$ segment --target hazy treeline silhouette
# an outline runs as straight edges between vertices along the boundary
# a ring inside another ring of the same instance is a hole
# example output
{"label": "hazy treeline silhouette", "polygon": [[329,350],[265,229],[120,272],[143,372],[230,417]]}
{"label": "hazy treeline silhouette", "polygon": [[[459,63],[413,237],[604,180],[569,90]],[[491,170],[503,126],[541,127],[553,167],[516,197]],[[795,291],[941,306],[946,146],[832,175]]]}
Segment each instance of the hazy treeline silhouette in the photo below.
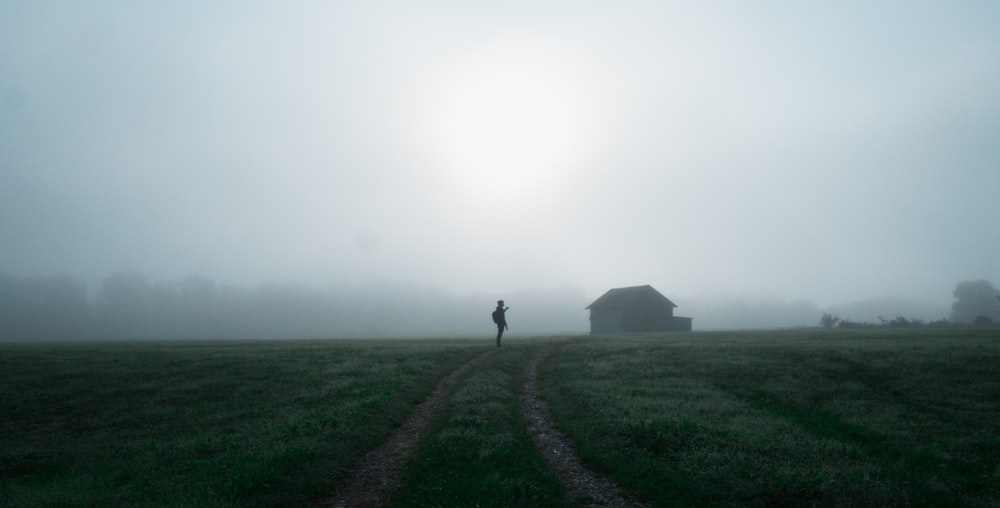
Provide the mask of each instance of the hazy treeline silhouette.
{"label": "hazy treeline silhouette", "polygon": [[66,275],[27,278],[0,275],[0,340],[17,341],[104,339],[210,339],[364,337],[491,334],[496,332],[488,315],[499,296],[511,301],[511,331],[536,333],[585,332],[588,324],[583,308],[588,302],[582,290],[572,288],[519,292],[507,295],[475,295],[458,297],[441,288],[381,283],[345,286],[312,287],[291,285],[265,285],[253,288],[219,284],[198,275],[179,282],[153,282],[140,273],[120,272],[105,278],[91,297],[85,283]]}
{"label": "hazy treeline silhouette", "polygon": [[896,316],[895,318],[887,319],[882,316],[878,316],[878,323],[864,322],[859,322],[848,319],[844,319],[829,313],[823,313],[818,324],[824,328],[859,329],[890,328],[944,328],[958,326],[964,326],[964,323],[953,323],[945,319],[927,322],[917,318],[908,318],[901,316]]}
{"label": "hazy treeline silhouette", "polygon": [[910,321],[919,321],[927,323],[938,322],[947,317],[949,312],[949,305],[942,303],[921,301],[883,297],[884,298],[869,298],[853,302],[829,306],[826,311],[835,316],[839,317],[845,323],[842,327],[849,327],[851,323],[876,325],[881,323],[883,318],[896,318],[903,316]]}
{"label": "hazy treeline silhouette", "polygon": [[988,280],[981,279],[970,281],[963,281],[957,284],[953,293],[955,301],[952,307],[951,320],[960,323],[976,323],[980,324],[991,323],[999,317],[1000,311],[1000,291]]}
{"label": "hazy treeline silhouette", "polygon": [[[819,322],[820,326],[827,328],[843,328],[847,329],[868,328],[940,328],[973,325],[977,326],[992,325],[996,323],[995,316],[1000,313],[1000,291],[989,281],[983,279],[971,281],[962,281],[956,284],[953,294],[954,300],[949,318],[942,318],[927,320],[913,317],[907,318],[899,313],[885,312],[884,315],[895,315],[895,318],[885,318],[882,313],[877,316],[877,322],[859,321],[843,318],[831,312],[823,313]],[[918,308],[914,303],[894,302],[885,299],[880,305],[875,301],[859,302],[853,307],[856,312],[857,307],[871,309],[881,308],[885,309]],[[852,310],[852,306],[840,306],[839,309]]]}
{"label": "hazy treeline silhouette", "polygon": [[[496,330],[488,315],[497,299],[503,298],[512,308],[509,318],[512,333],[585,333],[590,330],[586,307],[594,298],[573,287],[499,294],[455,295],[440,287],[381,282],[317,287],[302,285],[264,285],[253,288],[219,283],[198,275],[179,281],[154,281],[137,272],[120,272],[108,276],[93,288],[70,276],[17,277],[0,274],[0,341],[111,339],[224,339],[426,336],[491,336]],[[943,319],[949,313],[945,305],[887,298],[863,300],[822,309],[809,300],[723,297],[692,299],[673,297],[685,314],[692,316],[697,330],[744,329],[816,326],[819,314],[838,321],[820,325],[843,328],[884,326],[907,327],[983,322],[987,318],[1000,321],[1000,294],[988,281],[966,281],[956,285],[950,320]],[[882,316],[905,316],[886,321]]]}

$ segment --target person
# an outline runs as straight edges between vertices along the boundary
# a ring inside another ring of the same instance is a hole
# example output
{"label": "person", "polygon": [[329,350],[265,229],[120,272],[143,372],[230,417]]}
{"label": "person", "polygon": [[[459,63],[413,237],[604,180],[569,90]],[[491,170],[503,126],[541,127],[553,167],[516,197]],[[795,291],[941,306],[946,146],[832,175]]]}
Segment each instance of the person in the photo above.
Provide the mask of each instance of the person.
{"label": "person", "polygon": [[497,349],[501,347],[501,338],[504,330],[509,328],[508,327],[505,316],[505,312],[510,308],[504,306],[504,300],[498,300],[496,309],[493,313],[493,319],[498,328],[496,340]]}

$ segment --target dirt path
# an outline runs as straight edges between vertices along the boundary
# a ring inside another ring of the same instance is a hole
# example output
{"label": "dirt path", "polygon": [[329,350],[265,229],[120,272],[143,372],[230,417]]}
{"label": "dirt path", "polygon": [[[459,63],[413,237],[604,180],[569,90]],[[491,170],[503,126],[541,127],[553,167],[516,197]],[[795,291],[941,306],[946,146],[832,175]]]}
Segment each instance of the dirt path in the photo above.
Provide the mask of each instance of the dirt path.
{"label": "dirt path", "polygon": [[333,495],[316,503],[315,508],[377,507],[390,505],[392,491],[399,485],[401,473],[413,446],[426,426],[430,418],[454,389],[460,377],[474,365],[496,351],[491,349],[464,364],[443,379],[428,398],[421,402],[400,426],[378,447],[368,452],[359,462],[352,477],[338,486]]}
{"label": "dirt path", "polygon": [[549,466],[555,471],[572,495],[589,498],[589,507],[607,507],[611,508],[640,507],[644,505],[626,499],[614,483],[587,470],[580,461],[572,443],[563,433],[556,428],[550,414],[547,403],[542,398],[538,389],[538,369],[545,356],[541,353],[536,353],[529,362],[525,371],[525,382],[521,397],[522,413],[533,441]]}
{"label": "dirt path", "polygon": [[[378,447],[365,454],[355,468],[354,474],[347,480],[339,484],[332,495],[314,504],[314,508],[384,507],[391,505],[391,494],[399,485],[401,473],[413,447],[432,416],[454,390],[460,377],[476,364],[496,350],[489,350],[462,365],[443,379],[428,398],[418,405],[402,424]],[[555,427],[546,403],[538,391],[538,369],[545,356],[538,352],[530,360],[525,370],[525,382],[521,397],[521,411],[532,439],[547,463],[557,474],[572,495],[589,499],[588,507],[624,508],[645,506],[625,498],[614,483],[587,470],[580,461],[570,440]]]}

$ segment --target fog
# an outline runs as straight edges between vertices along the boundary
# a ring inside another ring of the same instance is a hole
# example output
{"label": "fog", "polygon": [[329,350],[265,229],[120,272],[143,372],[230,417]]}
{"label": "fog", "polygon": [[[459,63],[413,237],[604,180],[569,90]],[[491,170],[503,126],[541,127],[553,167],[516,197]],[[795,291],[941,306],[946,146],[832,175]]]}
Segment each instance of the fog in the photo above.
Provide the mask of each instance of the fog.
{"label": "fog", "polygon": [[679,305],[677,314],[693,317],[695,329],[815,325],[824,310],[862,321],[891,313],[930,320],[948,316],[956,282],[1000,278],[1000,91],[1000,4],[990,1],[835,2],[824,6],[792,1],[744,2],[156,2],[0,2],[0,272],[13,288],[64,276],[94,312],[107,280],[125,272],[171,292],[191,278],[258,297],[269,288],[295,288],[331,305],[376,299],[369,307],[385,309],[383,329],[362,322],[334,328],[336,312],[293,335],[352,333],[466,333],[477,325],[500,297],[531,324],[522,331],[587,330],[585,305],[612,287],[651,284]]}

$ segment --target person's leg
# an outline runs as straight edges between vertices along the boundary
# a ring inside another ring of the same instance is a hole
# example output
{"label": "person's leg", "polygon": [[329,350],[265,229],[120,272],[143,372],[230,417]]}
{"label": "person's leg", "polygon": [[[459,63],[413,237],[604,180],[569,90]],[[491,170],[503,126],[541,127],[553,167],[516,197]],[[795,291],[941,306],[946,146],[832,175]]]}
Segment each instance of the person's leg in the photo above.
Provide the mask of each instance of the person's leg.
{"label": "person's leg", "polygon": [[502,326],[498,326],[498,330],[496,340],[496,344],[497,348],[501,348],[501,339],[503,332],[503,328]]}

